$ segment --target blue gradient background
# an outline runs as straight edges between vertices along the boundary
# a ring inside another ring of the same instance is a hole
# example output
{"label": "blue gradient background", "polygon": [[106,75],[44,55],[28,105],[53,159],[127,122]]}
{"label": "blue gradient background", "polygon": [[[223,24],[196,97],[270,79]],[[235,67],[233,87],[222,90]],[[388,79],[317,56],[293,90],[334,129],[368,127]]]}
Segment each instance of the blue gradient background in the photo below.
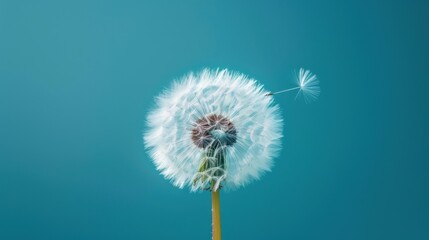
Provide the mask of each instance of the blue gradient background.
{"label": "blue gradient background", "polygon": [[284,147],[272,172],[244,189],[222,194],[223,237],[230,239],[429,239],[428,114],[429,103],[427,97],[429,57],[429,4],[424,1],[131,1],[10,1],[0,0],[0,239],[211,239],[210,195],[206,193],[194,194],[175,188],[158,174],[145,151],[141,137],[147,112],[153,103],[153,98],[175,78],[190,71],[208,67],[224,67],[243,72],[265,84],[267,89],[279,90],[293,85],[292,71],[305,66],[318,74],[321,81],[322,94],[318,102],[309,105],[295,100],[292,94],[275,96],[285,116]]}

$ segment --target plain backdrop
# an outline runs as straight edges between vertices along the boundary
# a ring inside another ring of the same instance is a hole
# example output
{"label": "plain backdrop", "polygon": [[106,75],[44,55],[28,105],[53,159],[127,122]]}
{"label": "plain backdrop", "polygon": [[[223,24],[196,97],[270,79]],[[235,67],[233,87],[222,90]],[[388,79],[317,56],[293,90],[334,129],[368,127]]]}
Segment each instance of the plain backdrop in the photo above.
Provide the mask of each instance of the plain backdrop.
{"label": "plain backdrop", "polygon": [[142,138],[146,116],[155,96],[181,75],[204,68],[227,68],[245,73],[274,91],[294,86],[293,73],[301,67],[311,69],[320,78],[322,93],[319,100],[311,105],[294,99],[293,93],[275,96],[285,120],[283,147],[272,171],[257,182],[237,191],[221,193],[223,236],[227,239],[429,239],[428,113],[429,23],[429,4],[425,1],[136,1],[126,0],[24,1],[0,0],[0,239],[63,239],[211,239],[210,193],[191,193],[186,189],[177,189],[159,175],[144,149]]}

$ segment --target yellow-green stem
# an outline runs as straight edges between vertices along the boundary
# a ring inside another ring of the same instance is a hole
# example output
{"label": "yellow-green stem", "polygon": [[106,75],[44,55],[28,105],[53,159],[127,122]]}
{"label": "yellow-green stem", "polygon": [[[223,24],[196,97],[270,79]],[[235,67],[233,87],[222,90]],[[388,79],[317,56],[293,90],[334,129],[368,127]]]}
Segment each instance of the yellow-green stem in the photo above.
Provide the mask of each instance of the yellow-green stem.
{"label": "yellow-green stem", "polygon": [[220,194],[219,196],[220,189],[217,189],[215,192],[213,189],[212,194],[212,235],[213,233],[212,239],[215,240],[221,240],[221,229],[220,210]]}

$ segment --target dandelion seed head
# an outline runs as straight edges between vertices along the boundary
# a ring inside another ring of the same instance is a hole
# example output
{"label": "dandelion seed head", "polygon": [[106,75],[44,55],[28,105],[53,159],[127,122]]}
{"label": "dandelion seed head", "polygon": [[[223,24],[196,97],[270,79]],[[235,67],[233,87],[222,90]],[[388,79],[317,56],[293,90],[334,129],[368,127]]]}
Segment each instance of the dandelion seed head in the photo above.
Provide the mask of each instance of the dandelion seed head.
{"label": "dandelion seed head", "polygon": [[278,106],[273,102],[273,98],[265,96],[270,92],[265,91],[262,85],[242,74],[226,70],[210,70],[206,69],[200,72],[188,74],[177,81],[168,89],[156,98],[154,109],[149,114],[147,120],[147,129],[144,134],[144,141],[154,163],[162,175],[171,181],[176,186],[182,188],[187,186],[194,190],[204,189],[211,183],[215,189],[221,186],[227,189],[234,189],[245,185],[260,178],[265,172],[270,171],[274,159],[281,148],[282,124]]}

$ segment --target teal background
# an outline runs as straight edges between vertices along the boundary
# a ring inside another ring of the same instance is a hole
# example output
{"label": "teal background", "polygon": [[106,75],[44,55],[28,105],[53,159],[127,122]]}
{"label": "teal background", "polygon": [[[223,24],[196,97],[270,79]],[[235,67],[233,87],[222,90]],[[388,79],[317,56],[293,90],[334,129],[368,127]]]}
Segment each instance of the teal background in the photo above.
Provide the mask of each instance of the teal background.
{"label": "teal background", "polygon": [[174,79],[192,70],[196,71],[205,67],[234,69],[257,79],[270,90],[279,90],[293,86],[292,73],[300,67],[311,69],[321,80],[322,96],[313,105],[294,100],[293,93],[275,96],[285,118],[284,147],[271,173],[243,189],[222,194],[223,239],[429,239],[428,112],[429,15],[429,4],[424,1],[111,1],[14,1],[0,0],[0,239],[211,239],[210,193],[192,194],[174,187],[159,175],[145,151],[141,137],[148,109],[153,105],[153,98]]}

